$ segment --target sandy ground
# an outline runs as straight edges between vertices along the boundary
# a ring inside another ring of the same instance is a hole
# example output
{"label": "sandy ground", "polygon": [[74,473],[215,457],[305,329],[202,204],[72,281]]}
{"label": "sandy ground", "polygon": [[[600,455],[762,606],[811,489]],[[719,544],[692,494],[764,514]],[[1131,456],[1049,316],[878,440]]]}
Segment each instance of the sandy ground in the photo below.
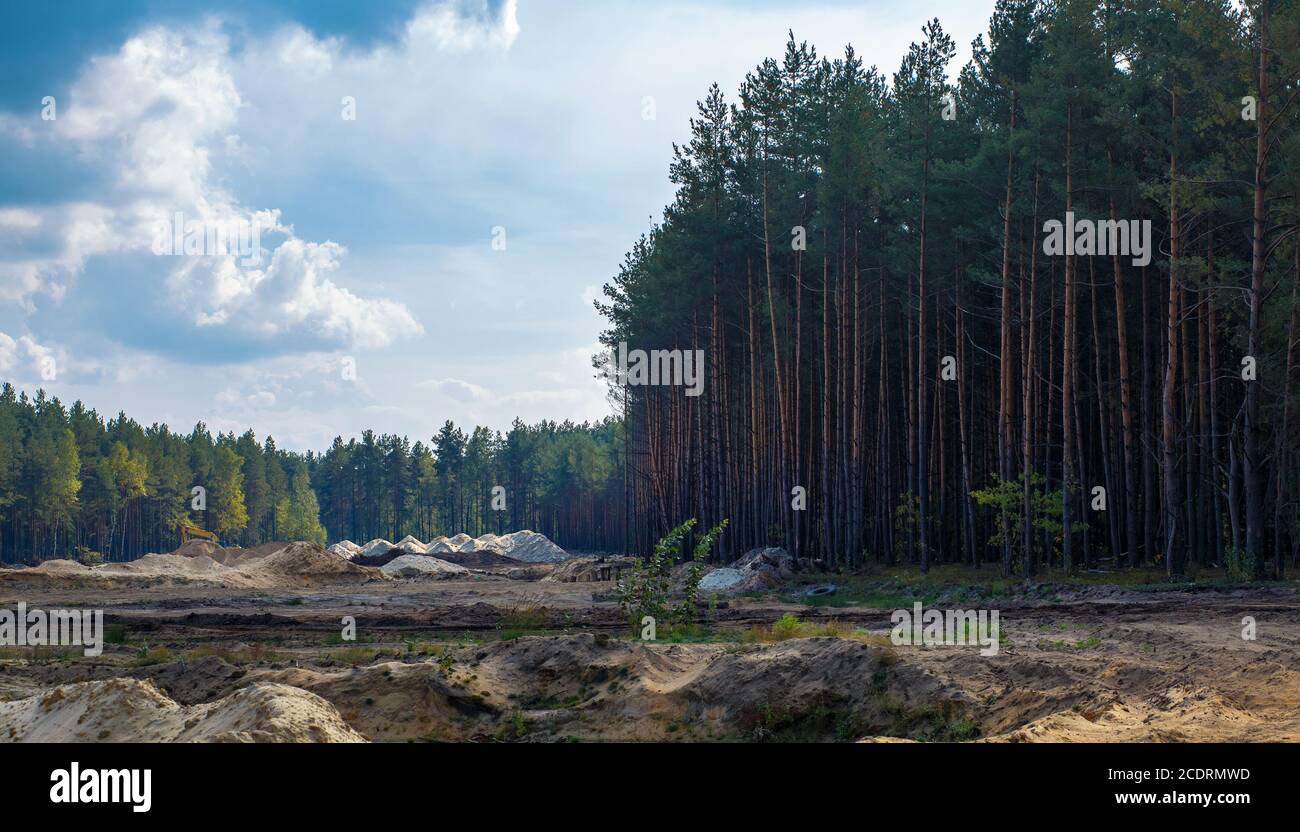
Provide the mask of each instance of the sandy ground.
{"label": "sandy ground", "polygon": [[[614,584],[508,579],[503,572],[477,571],[450,579],[396,580],[355,573],[302,575],[272,585],[232,586],[203,582],[0,574],[0,608],[96,605],[119,637],[97,658],[69,649],[0,649],[0,740],[297,741],[817,740],[1150,741],[1300,741],[1300,590],[1285,585],[1253,589],[1144,592],[1101,587],[981,603],[1000,609],[1001,650],[985,658],[973,647],[904,647],[888,643],[890,609],[805,607],[768,597],[732,599],[700,614],[714,635],[702,643],[648,643],[632,640],[610,595]],[[739,634],[787,613],[809,622],[836,620],[844,635],[762,643]],[[1257,640],[1242,640],[1242,617],[1257,620]],[[355,618],[357,641],[341,639],[343,617]]]}

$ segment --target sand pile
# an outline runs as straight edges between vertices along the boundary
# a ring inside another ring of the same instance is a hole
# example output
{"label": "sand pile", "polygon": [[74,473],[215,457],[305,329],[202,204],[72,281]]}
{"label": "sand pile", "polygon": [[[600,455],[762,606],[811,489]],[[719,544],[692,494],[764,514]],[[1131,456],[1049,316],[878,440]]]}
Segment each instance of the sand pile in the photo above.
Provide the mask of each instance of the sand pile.
{"label": "sand pile", "polygon": [[21,581],[29,576],[45,578],[64,584],[92,587],[106,584],[143,586],[195,582],[213,583],[234,587],[251,587],[256,585],[255,581],[205,555],[189,557],[151,553],[131,562],[115,562],[89,567],[75,561],[59,559],[46,561],[34,567],[12,570],[9,577]]}
{"label": "sand pile", "polygon": [[431,541],[425,549],[425,553],[442,557],[457,562],[465,562],[450,556],[457,554],[484,553],[523,562],[533,563],[556,562],[568,559],[568,553],[541,534],[528,530],[524,530],[505,535],[485,534],[475,539],[462,532],[450,538],[438,537]]}
{"label": "sand pile", "polygon": [[184,557],[193,557],[204,556],[211,557],[223,548],[217,544],[209,541],[195,538],[188,541],[181,545],[178,549],[174,550],[172,554]]}
{"label": "sand pile", "polygon": [[169,554],[149,554],[131,562],[111,563],[88,567],[70,560],[51,560],[34,567],[8,571],[7,578],[18,582],[38,578],[45,582],[56,581],[61,584],[92,586],[112,585],[149,586],[182,583],[201,583],[234,588],[293,588],[317,584],[355,584],[386,580],[387,576],[377,569],[353,563],[313,543],[266,543],[253,549],[214,548],[211,555],[195,554],[196,549],[188,546]]}
{"label": "sand pile", "polygon": [[358,565],[338,557],[316,544],[307,542],[293,542],[269,554],[240,564],[232,569],[258,581],[259,585],[274,586],[300,585],[318,581],[334,583],[364,583],[385,578],[378,569]]}
{"label": "sand pile", "polygon": [[635,562],[634,558],[614,557],[581,557],[568,560],[558,566],[548,575],[540,579],[549,582],[572,583],[586,583],[618,580],[625,572],[631,570]]}
{"label": "sand pile", "polygon": [[398,557],[379,567],[386,575],[402,578],[411,578],[431,576],[450,576],[467,574],[468,570],[464,567],[435,557],[424,555],[406,554]]}
{"label": "sand pile", "polygon": [[426,545],[412,536],[408,535],[393,546],[408,554],[422,555],[426,553]]}
{"label": "sand pile", "polygon": [[722,567],[711,570],[702,577],[698,588],[703,591],[725,591],[731,589],[744,580],[745,576],[740,570],[728,567]]}
{"label": "sand pile", "polygon": [[710,571],[701,579],[700,590],[707,592],[741,593],[753,591],[773,589],[789,581],[793,576],[793,560],[789,553],[777,546],[751,550],[727,567],[717,568]]}
{"label": "sand pile", "polygon": [[362,552],[362,547],[349,540],[342,540],[328,547],[329,551],[346,559],[351,560]]}
{"label": "sand pile", "polygon": [[95,571],[102,574],[122,574],[152,577],[205,578],[218,577],[230,571],[227,567],[205,554],[186,556],[178,556],[174,554],[151,554],[145,555],[134,561],[108,564],[98,567]]}
{"label": "sand pile", "polygon": [[331,703],[303,689],[281,684],[253,684],[214,702],[185,707],[162,693],[150,681],[120,678],[60,686],[37,696],[0,703],[0,737],[17,742],[365,742],[365,738],[348,726]]}
{"label": "sand pile", "polygon": [[77,574],[91,572],[89,568],[76,561],[65,559],[53,559],[44,561],[38,565],[27,570],[17,570],[45,574]]}
{"label": "sand pile", "polygon": [[376,555],[385,553],[388,549],[393,548],[393,544],[385,539],[379,538],[371,541],[364,545],[358,554],[367,557],[372,557]]}
{"label": "sand pile", "polygon": [[567,552],[543,535],[529,530],[522,530],[503,537],[511,540],[510,548],[502,553],[514,559],[529,563],[554,562],[566,560],[569,556]]}
{"label": "sand pile", "polygon": [[449,552],[441,554],[442,559],[452,563],[472,568],[486,568],[502,566],[516,566],[522,563],[510,557],[486,550],[468,552]]}

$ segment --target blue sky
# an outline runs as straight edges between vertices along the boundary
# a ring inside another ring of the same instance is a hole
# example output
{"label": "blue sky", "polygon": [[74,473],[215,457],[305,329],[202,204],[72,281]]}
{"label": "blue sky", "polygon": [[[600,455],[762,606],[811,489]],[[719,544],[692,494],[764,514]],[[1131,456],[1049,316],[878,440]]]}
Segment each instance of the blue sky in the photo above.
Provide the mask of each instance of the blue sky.
{"label": "blue sky", "polygon": [[[603,324],[590,305],[631,244],[672,197],[666,173],[673,141],[684,141],[695,102],[715,80],[729,93],[761,58],[781,54],[788,29],[830,55],[852,42],[869,63],[891,72],[927,17],[938,16],[960,46],[954,72],[987,22],[993,1],[867,2],[549,2],[545,0],[278,0],[131,0],[52,3],[9,0],[0,9],[0,375],[22,387],[185,430],[201,419],[217,430],[270,432],[285,448],[320,448],[368,427],[427,439],[445,419],[505,429],[512,419],[598,419],[610,411],[588,362]],[[257,223],[265,255],[257,265],[225,256],[165,257],[151,251],[159,220],[177,213],[208,223]],[[492,246],[495,228],[504,228],[504,251]],[[355,119],[344,119],[344,97],[355,102]],[[654,98],[654,119],[643,118],[646,97]]]}

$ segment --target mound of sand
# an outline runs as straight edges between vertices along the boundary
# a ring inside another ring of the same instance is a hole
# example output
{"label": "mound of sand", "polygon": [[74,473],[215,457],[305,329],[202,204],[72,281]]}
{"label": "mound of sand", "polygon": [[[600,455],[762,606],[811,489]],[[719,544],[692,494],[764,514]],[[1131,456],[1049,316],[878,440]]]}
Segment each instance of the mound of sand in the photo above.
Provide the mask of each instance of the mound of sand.
{"label": "mound of sand", "polygon": [[223,548],[217,544],[206,540],[198,539],[193,539],[184,543],[177,549],[171,553],[183,557],[195,557],[202,556],[211,557]]}
{"label": "mound of sand", "polygon": [[555,562],[566,560],[569,556],[567,552],[543,535],[530,530],[522,530],[503,537],[510,539],[510,547],[502,553],[517,560],[530,563]]}
{"label": "mound of sand", "polygon": [[364,583],[385,578],[383,573],[372,567],[361,566],[338,557],[316,544],[302,541],[288,544],[267,555],[237,565],[235,570],[251,577],[261,585],[277,587],[309,584],[317,581],[333,583]]}
{"label": "mound of sand", "polygon": [[60,686],[37,696],[0,703],[0,737],[17,742],[364,742],[365,738],[346,724],[332,704],[311,692],[290,685],[255,683],[214,702],[184,707],[161,692],[148,680],[118,678]]}
{"label": "mound of sand", "polygon": [[793,559],[783,548],[771,547],[751,550],[727,567],[711,569],[701,580],[700,589],[707,592],[736,593],[773,589],[793,578]]}
{"label": "mound of sand", "polygon": [[412,536],[408,535],[393,546],[408,554],[422,555],[426,553],[427,545]]}
{"label": "mound of sand", "polygon": [[485,534],[475,539],[462,532],[450,538],[438,537],[431,541],[423,552],[456,562],[465,563],[452,555],[486,554],[525,563],[542,563],[563,561],[569,558],[568,553],[541,534],[528,530],[524,530],[505,535]]}
{"label": "mound of sand", "polygon": [[150,553],[134,561],[106,564],[96,570],[100,574],[123,574],[150,577],[209,578],[214,577],[218,578],[230,571],[228,567],[204,554],[181,556],[174,554],[156,554]]}
{"label": "mound of sand", "polygon": [[447,576],[465,574],[469,571],[465,567],[435,557],[424,555],[407,554],[397,557],[380,567],[385,574],[395,577],[408,578],[430,576]]}
{"label": "mound of sand", "polygon": [[442,559],[455,564],[473,568],[486,568],[502,566],[515,566],[520,564],[521,562],[510,557],[486,550],[479,550],[470,552],[449,552],[441,554]]}
{"label": "mound of sand", "polygon": [[328,547],[329,551],[346,559],[351,560],[362,552],[362,547],[349,540],[342,540]]}
{"label": "mound of sand", "polygon": [[364,545],[358,554],[368,557],[385,553],[388,549],[393,548],[393,544],[385,539],[379,538],[371,541]]}
{"label": "mound of sand", "polygon": [[700,581],[699,588],[703,591],[725,591],[731,589],[744,580],[745,576],[740,570],[728,567],[721,567],[709,571]]}
{"label": "mound of sand", "polygon": [[88,573],[92,570],[76,561],[65,559],[52,559],[44,561],[28,570],[19,570],[43,574],[81,574]]}
{"label": "mound of sand", "polygon": [[634,558],[614,557],[581,557],[568,560],[555,568],[551,573],[540,580],[550,582],[575,583],[586,583],[618,580],[624,572],[630,570],[635,562]]}

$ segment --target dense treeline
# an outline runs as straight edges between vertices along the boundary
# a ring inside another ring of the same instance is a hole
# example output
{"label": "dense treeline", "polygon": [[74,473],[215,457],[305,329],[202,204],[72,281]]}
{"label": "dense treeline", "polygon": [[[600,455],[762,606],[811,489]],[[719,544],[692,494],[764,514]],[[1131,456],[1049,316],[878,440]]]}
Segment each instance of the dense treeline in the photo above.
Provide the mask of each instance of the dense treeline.
{"label": "dense treeline", "polygon": [[[429,444],[368,432],[345,443],[339,438],[324,454],[280,451],[270,436],[260,443],[252,432],[213,435],[201,422],[187,436],[156,424],[146,428],[123,414],[108,420],[76,401],[70,408],[38,391],[32,399],[6,382],[0,390],[0,562],[31,562],[57,557],[127,561],[148,552],[170,551],[178,545],[181,522],[218,532],[224,544],[250,546],[273,540],[400,539],[409,533],[426,540],[438,534],[502,532],[531,527],[577,549],[622,549],[625,529],[620,465],[621,431],[612,419],[594,426],[546,423],[531,428],[517,422],[505,436],[480,428],[467,436],[449,421]],[[503,487],[504,511],[493,511],[492,487]]]}
{"label": "dense treeline", "polygon": [[324,540],[309,472],[310,459],[278,450],[271,438],[260,444],[252,433],[212,435],[201,422],[187,437],[158,424],[146,428],[122,414],[108,421],[78,401],[69,408],[39,390],[33,400],[6,383],[0,390],[0,559],[9,562],[65,557],[127,561],[147,552],[171,551],[179,542],[179,524],[188,523],[217,531],[225,542],[251,544],[274,539]]}
{"label": "dense treeline", "polygon": [[323,454],[309,455],[310,470],[320,498],[321,517],[330,538],[364,542],[379,536],[395,541],[409,534],[426,541],[439,534],[509,532],[529,527],[574,550],[622,551],[625,541],[621,426],[613,418],[594,424],[544,422],[531,427],[517,420],[504,435],[479,426],[467,435],[448,420],[428,445],[392,435],[377,436],[369,431],[345,444],[340,438]]}
{"label": "dense treeline", "polygon": [[[710,89],[670,170],[678,193],[661,221],[636,243],[599,307],[612,323],[602,340],[634,348],[704,350],[708,374],[700,397],[670,386],[627,386],[625,393],[634,540],[641,551],[682,517],[733,521],[725,542],[732,552],[778,540],[833,567],[879,562],[999,562],[1005,571],[1031,573],[1045,564],[1075,568],[1096,563],[1157,564],[1181,575],[1189,560],[1262,576],[1298,552],[1294,374],[1297,288],[1300,15],[1295,2],[1203,0],[1001,0],[969,63],[955,79],[945,73],[956,48],[937,20],[927,24],[890,80],[850,50],[831,61],[792,36],[782,59],[759,63],[730,104],[716,85]],[[1131,221],[1150,221],[1149,258],[1099,245]],[[1071,217],[1101,224],[1098,235],[1075,246],[1052,245],[1045,225]]]}

